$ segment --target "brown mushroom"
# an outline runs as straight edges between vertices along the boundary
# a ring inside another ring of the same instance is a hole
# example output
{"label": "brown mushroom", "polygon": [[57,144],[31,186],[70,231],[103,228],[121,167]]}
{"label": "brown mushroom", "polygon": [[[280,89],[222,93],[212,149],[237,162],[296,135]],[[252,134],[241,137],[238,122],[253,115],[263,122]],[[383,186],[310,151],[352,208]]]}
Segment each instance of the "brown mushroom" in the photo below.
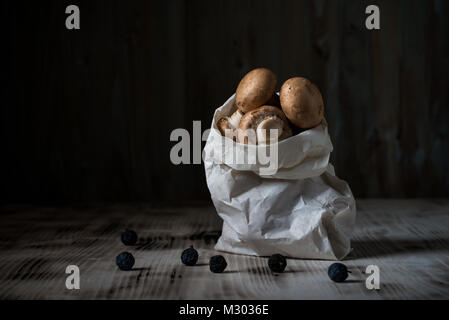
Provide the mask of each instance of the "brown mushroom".
{"label": "brown mushroom", "polygon": [[[288,138],[293,134],[287,119],[281,109],[271,106],[263,106],[245,114],[240,121],[240,123],[237,131],[238,137],[238,142],[246,144],[270,144]],[[272,131],[269,129],[276,129],[277,131],[275,135],[271,135]]]}
{"label": "brown mushroom", "polygon": [[264,68],[259,68],[253,70],[246,74],[239,84],[236,91],[236,105],[244,114],[259,107],[266,104],[267,101],[272,97],[275,92],[276,84],[277,81],[274,73],[268,69]]}
{"label": "brown mushroom", "polygon": [[288,79],[283,85],[280,91],[280,100],[282,109],[287,117],[293,124],[302,129],[310,129],[320,124],[324,116],[324,105],[322,96],[318,88],[311,82],[307,79],[300,77]]}
{"label": "brown mushroom", "polygon": [[225,136],[236,141],[237,141],[237,133],[236,131],[239,125],[239,123],[243,115],[243,113],[239,110],[235,111],[230,117],[225,117],[220,119],[217,123],[217,127],[219,130],[222,136]]}

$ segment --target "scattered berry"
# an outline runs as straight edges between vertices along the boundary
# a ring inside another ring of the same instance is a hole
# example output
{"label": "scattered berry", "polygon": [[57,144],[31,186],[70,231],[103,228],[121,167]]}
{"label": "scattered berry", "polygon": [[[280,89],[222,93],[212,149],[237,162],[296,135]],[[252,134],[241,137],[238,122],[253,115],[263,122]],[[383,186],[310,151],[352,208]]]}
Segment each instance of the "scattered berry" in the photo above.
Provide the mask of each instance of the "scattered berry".
{"label": "scattered berry", "polygon": [[348,272],[347,267],[343,264],[339,263],[335,263],[331,265],[330,266],[328,270],[328,274],[331,280],[335,282],[342,282],[346,280],[348,276]]}
{"label": "scattered berry", "polygon": [[226,269],[227,265],[227,263],[224,257],[220,255],[217,255],[210,258],[209,266],[212,273],[221,273]]}
{"label": "scattered berry", "polygon": [[271,271],[277,273],[282,273],[285,269],[287,265],[287,261],[285,257],[279,254],[273,254],[268,260],[268,265]]}
{"label": "scattered berry", "polygon": [[126,270],[131,270],[134,265],[135,261],[135,260],[132,254],[128,252],[123,252],[117,256],[116,259],[116,263],[118,267],[122,270],[128,271]]}
{"label": "scattered berry", "polygon": [[192,245],[190,248],[186,249],[182,252],[181,259],[182,263],[188,266],[193,266],[197,263],[198,259],[198,255],[199,257],[197,250],[194,249]]}
{"label": "scattered berry", "polygon": [[137,243],[138,236],[137,235],[135,231],[131,230],[125,230],[121,235],[121,241],[126,245],[133,245]]}

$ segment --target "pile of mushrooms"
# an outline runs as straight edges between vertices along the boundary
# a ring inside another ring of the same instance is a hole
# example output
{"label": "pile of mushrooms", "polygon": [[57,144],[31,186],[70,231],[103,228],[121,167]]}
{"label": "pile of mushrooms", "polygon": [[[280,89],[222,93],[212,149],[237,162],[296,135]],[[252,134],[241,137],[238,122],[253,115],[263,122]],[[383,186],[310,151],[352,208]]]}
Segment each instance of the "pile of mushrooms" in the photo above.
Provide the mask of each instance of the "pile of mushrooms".
{"label": "pile of mushrooms", "polygon": [[269,144],[277,142],[292,136],[295,128],[301,130],[310,129],[320,124],[324,117],[324,105],[321,93],[317,87],[307,79],[300,77],[290,78],[282,85],[279,96],[275,93],[277,81],[276,75],[271,70],[264,68],[259,68],[251,71],[240,81],[236,91],[235,103],[237,110],[231,116],[221,118],[217,123],[217,127],[221,134],[237,142],[245,144]]}

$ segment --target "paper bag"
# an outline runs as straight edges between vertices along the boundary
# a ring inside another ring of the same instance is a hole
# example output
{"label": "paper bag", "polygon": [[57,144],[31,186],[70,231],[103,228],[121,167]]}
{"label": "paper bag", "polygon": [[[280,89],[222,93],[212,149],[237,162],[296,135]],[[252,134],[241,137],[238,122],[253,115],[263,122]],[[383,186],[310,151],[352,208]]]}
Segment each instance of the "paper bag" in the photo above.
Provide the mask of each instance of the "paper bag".
{"label": "paper bag", "polygon": [[329,162],[329,156],[333,149],[325,121],[317,127],[300,133],[277,143],[277,170],[269,175],[261,174],[261,165],[257,163],[235,163],[236,154],[246,159],[251,157],[247,155],[261,146],[243,145],[221,135],[216,126],[217,119],[231,115],[235,110],[233,95],[226,103],[215,111],[210,132],[203,152],[207,183],[213,203],[219,216],[223,219],[222,234],[216,245],[215,250],[247,255],[266,256],[278,253],[288,257],[307,259],[341,260],[351,251],[350,239],[356,216],[355,200],[347,183],[336,177],[332,166]]}

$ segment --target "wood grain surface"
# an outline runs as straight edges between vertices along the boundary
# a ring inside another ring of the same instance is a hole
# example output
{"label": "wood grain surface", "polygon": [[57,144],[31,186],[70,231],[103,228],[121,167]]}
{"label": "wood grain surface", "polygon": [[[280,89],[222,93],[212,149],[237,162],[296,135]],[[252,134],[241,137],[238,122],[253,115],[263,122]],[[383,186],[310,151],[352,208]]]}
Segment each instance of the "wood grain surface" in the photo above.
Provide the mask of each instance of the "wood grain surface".
{"label": "wood grain surface", "polygon": [[[209,196],[202,165],[173,166],[168,155],[171,148],[170,133],[177,128],[184,128],[192,133],[192,121],[201,120],[203,129],[210,127],[213,112],[233,94],[242,76],[253,68],[260,66],[271,68],[278,76],[278,89],[290,77],[300,75],[313,80],[323,93],[330,135],[335,148],[332,157],[338,175],[348,181],[357,197],[449,197],[449,18],[449,0],[348,0],[344,1],[326,0],[77,0],[81,13],[81,28],[78,32],[65,30],[65,7],[71,2],[58,0],[36,1],[9,1],[0,2],[3,59],[0,113],[0,140],[2,147],[0,175],[8,188],[0,196],[1,203],[70,203],[100,201],[139,201],[208,200]],[[368,31],[365,27],[365,8],[376,3],[381,10],[381,31]]]}
{"label": "wood grain surface", "polygon": [[[289,259],[285,274],[274,275],[268,270],[266,258],[245,256],[223,253],[229,265],[224,274],[214,274],[209,271],[208,259],[215,254],[214,245],[220,233],[221,223],[213,208],[205,205],[190,205],[181,207],[155,206],[146,204],[55,207],[1,206],[0,223],[0,299],[449,299],[449,200],[359,200],[357,226],[352,244],[354,250],[344,262],[352,272],[346,283],[335,284],[327,276],[328,261]],[[371,263],[380,267],[380,290],[366,290],[364,269]],[[68,264],[78,265],[81,273],[81,290],[67,290],[65,270]],[[183,266],[180,261],[181,251],[192,244],[200,251],[199,265],[192,267]],[[136,257],[135,268],[130,271],[120,271],[115,264],[115,256],[126,249]],[[120,232],[129,226],[140,235],[137,246],[125,247],[120,240]]]}

